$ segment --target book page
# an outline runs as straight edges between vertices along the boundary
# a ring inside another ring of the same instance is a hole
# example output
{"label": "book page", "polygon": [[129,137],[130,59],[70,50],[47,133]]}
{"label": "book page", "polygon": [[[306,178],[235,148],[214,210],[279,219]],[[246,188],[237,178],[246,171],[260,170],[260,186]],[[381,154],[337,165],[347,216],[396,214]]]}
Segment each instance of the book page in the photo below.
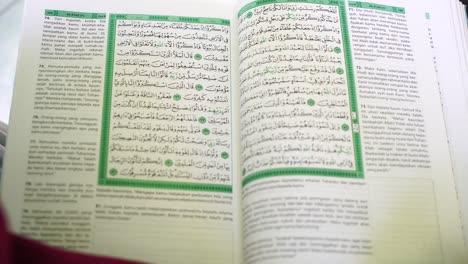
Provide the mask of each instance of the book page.
{"label": "book page", "polygon": [[237,167],[237,134],[233,128],[237,126],[236,104],[238,95],[234,90],[232,51],[231,3],[172,1],[135,1],[130,5],[126,2],[104,1],[82,1],[74,3],[30,1],[26,3],[14,98],[2,186],[2,198],[13,230],[19,234],[67,249],[157,263],[238,263],[238,201],[235,195]]}
{"label": "book page", "polygon": [[459,52],[457,46],[455,25],[456,21],[448,21],[450,26],[447,27],[447,17],[451,16],[450,6],[438,1],[432,1],[426,16],[426,23],[431,39],[431,46],[434,52],[434,64],[437,70],[437,74],[447,133],[451,156],[452,166],[457,189],[457,194],[460,206],[460,212],[464,228],[465,246],[468,251],[468,245],[467,241],[468,235],[468,179],[466,176],[468,173],[468,165],[465,158],[468,154],[468,141],[466,141],[465,131],[468,130],[468,103],[465,90],[466,86],[463,81],[463,76],[467,75],[463,70],[463,60],[460,60],[464,54]]}
{"label": "book page", "polygon": [[414,263],[466,263],[460,220],[443,118],[427,30],[424,26],[425,14],[417,5],[401,1],[350,2],[321,0],[299,1],[243,1],[238,13],[239,21],[241,145],[244,263]]}

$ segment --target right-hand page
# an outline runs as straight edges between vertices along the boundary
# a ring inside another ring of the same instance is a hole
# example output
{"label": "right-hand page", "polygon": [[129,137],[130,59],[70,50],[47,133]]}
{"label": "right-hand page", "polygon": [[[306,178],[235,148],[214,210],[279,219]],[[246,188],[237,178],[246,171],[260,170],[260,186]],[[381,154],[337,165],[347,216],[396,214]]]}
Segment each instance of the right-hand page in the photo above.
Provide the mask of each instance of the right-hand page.
{"label": "right-hand page", "polygon": [[345,2],[340,0],[261,0],[253,2],[244,1],[239,10],[239,27],[241,142],[241,160],[243,175],[243,247],[245,263],[360,263],[466,263],[461,226],[443,118],[425,16],[424,8],[404,1]]}

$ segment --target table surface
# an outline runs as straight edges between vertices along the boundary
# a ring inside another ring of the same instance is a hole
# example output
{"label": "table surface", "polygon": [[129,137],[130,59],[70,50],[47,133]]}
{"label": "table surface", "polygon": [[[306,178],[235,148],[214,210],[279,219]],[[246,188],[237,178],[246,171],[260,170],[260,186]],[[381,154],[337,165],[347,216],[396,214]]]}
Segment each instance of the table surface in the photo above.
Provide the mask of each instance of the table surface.
{"label": "table surface", "polygon": [[13,90],[14,84],[14,80],[19,41],[21,24],[21,20],[24,0],[0,0],[0,78],[0,121],[8,124]]}

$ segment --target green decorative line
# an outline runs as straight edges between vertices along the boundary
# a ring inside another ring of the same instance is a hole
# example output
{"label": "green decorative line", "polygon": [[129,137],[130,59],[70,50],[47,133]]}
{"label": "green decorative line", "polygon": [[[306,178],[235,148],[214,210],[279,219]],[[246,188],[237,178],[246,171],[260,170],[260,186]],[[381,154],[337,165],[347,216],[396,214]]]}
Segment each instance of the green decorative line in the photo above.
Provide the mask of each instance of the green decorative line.
{"label": "green decorative line", "polygon": [[361,8],[370,9],[381,11],[396,13],[405,14],[405,9],[401,7],[399,7],[384,5],[372,3],[355,1],[349,1],[349,7],[357,8]]}
{"label": "green decorative line", "polygon": [[341,0],[258,0],[247,4],[240,9],[238,13],[238,17],[239,17],[244,13],[249,10],[260,6],[272,4],[291,3],[310,3],[314,4],[331,5],[338,5]]}
{"label": "green decorative line", "polygon": [[204,184],[192,183],[178,182],[156,181],[137,180],[125,179],[106,179],[101,185],[113,186],[128,187],[155,188],[164,189],[178,190],[201,191],[217,192],[232,193],[232,186],[228,185],[214,184]]}
{"label": "green decorative line", "polygon": [[[306,3],[332,5],[338,6],[340,19],[343,44],[343,49],[345,60],[349,99],[350,99],[350,106],[351,116],[355,113],[356,118],[352,120],[352,125],[350,126],[352,133],[355,163],[355,170],[322,169],[320,168],[279,168],[263,170],[247,175],[242,182],[243,186],[253,181],[269,177],[290,175],[301,176],[326,176],[352,178],[364,178],[364,170],[362,156],[360,133],[353,128],[355,126],[359,130],[358,108],[354,74],[349,33],[347,21],[345,4],[343,0],[260,0],[251,3],[243,7],[239,12],[239,16],[246,11],[255,7],[268,4],[281,3]],[[337,52],[336,47],[333,52]],[[245,174],[245,168],[242,173]]]}
{"label": "green decorative line", "polygon": [[98,183],[104,185],[106,184],[107,166],[108,156],[109,140],[110,114],[111,110],[112,90],[113,71],[114,61],[115,38],[116,24],[116,19],[110,19],[109,22],[107,52],[106,61],[104,89],[103,108],[102,116],[101,137],[100,157],[99,166],[99,170]]}
{"label": "green decorative line", "polygon": [[253,181],[265,178],[271,177],[288,175],[289,176],[328,176],[332,177],[355,178],[363,178],[363,174],[359,172],[353,171],[337,170],[331,169],[309,168],[279,168],[277,169],[272,169],[264,170],[250,174],[249,176],[243,179],[242,184],[243,187]]}
{"label": "green decorative line", "polygon": [[[352,114],[355,113],[356,118],[352,120],[353,126],[359,127],[358,108],[356,89],[355,85],[354,68],[352,59],[351,46],[348,25],[346,13],[346,9],[343,1],[340,1],[339,7],[339,11],[343,44],[345,60],[347,78],[349,98],[350,100],[350,110]],[[363,178],[363,172],[362,147],[359,131],[355,131],[352,128],[353,136],[353,142],[355,161],[355,165],[357,173]]]}
{"label": "green decorative line", "polygon": [[127,20],[134,20],[157,21],[173,22],[190,23],[207,24],[222,25],[230,25],[230,20],[217,18],[195,17],[168,16],[158,15],[153,15],[131,14],[110,14],[110,19]]}
{"label": "green decorative line", "polygon": [[105,19],[107,14],[103,13],[87,13],[71,11],[55,10],[50,10],[46,9],[45,11],[45,15],[48,16],[65,17],[70,18],[89,19]]}
{"label": "green decorative line", "polygon": [[125,179],[107,178],[108,171],[108,156],[110,128],[110,124],[112,97],[112,89],[114,60],[115,42],[117,20],[123,19],[146,20],[167,21],[210,24],[229,25],[229,20],[209,18],[194,18],[184,17],[162,16],[136,15],[122,15],[110,14],[108,33],[108,38],[106,60],[103,107],[102,114],[101,140],[99,166],[98,171],[98,184],[100,185],[130,187],[154,188],[198,191],[219,192],[232,193],[232,185],[196,183],[176,182]]}

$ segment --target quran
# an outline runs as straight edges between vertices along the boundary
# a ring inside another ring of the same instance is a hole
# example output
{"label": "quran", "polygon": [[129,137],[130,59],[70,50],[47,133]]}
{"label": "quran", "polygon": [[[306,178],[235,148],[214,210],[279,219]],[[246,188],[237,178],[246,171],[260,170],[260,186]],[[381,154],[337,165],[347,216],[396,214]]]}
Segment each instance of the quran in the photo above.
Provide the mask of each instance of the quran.
{"label": "quran", "polygon": [[2,178],[2,200],[13,232],[64,249],[155,263],[445,263],[450,264],[467,263],[468,213],[468,167],[467,163],[468,99],[467,27],[464,7],[456,1],[427,1],[423,4],[409,1],[377,0],[370,2],[336,0],[178,1],[46,1],[27,1],[25,5],[10,124]]}

